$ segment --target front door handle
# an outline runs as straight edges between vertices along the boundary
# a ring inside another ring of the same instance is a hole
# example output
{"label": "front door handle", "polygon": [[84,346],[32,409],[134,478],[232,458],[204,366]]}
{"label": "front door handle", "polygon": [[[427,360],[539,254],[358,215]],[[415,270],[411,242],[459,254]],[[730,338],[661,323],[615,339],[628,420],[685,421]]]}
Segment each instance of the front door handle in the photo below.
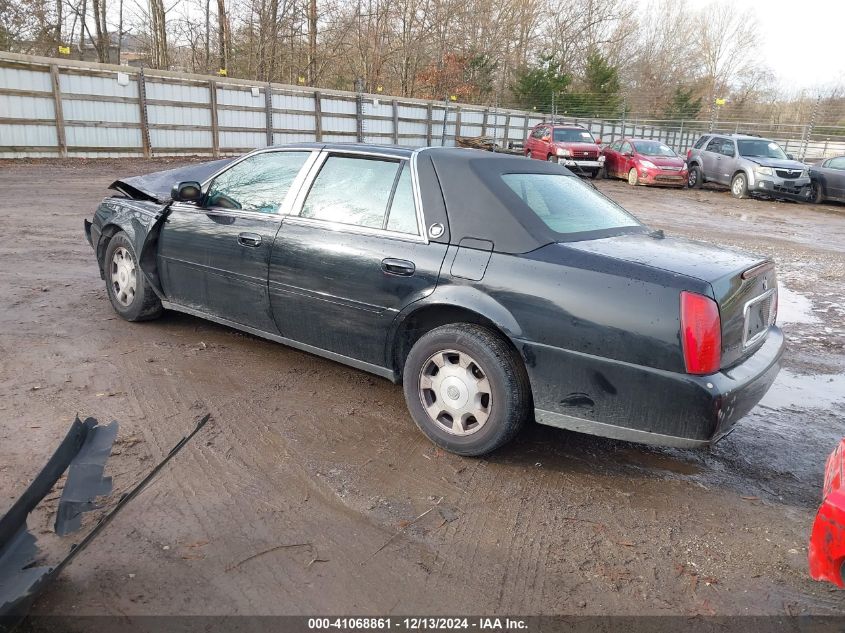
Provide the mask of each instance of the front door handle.
{"label": "front door handle", "polygon": [[414,263],[406,260],[390,258],[386,258],[381,261],[382,268],[385,273],[402,276],[412,276],[415,272],[415,267]]}
{"label": "front door handle", "polygon": [[247,233],[246,232],[238,234],[238,242],[241,246],[248,247],[256,247],[260,246],[262,240],[260,235],[253,233]]}

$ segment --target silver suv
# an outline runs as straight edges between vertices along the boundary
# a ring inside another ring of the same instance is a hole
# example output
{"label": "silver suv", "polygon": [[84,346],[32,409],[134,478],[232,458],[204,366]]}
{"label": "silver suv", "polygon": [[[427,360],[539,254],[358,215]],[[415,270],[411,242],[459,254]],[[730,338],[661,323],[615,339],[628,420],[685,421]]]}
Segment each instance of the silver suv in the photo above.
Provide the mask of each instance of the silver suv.
{"label": "silver suv", "polygon": [[771,197],[808,201],[811,195],[810,179],[807,166],[786,154],[776,142],[759,137],[735,134],[706,134],[699,139],[686,155],[689,169],[688,186],[695,189],[705,182],[714,182],[729,186],[732,194],[738,198],[745,198],[752,194],[761,194]]}

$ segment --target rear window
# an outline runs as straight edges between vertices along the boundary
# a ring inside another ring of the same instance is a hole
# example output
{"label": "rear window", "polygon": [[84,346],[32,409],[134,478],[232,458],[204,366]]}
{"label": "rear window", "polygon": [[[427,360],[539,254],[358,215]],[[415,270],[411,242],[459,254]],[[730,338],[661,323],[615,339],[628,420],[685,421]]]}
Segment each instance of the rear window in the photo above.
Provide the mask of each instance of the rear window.
{"label": "rear window", "polygon": [[643,226],[637,220],[622,208],[576,177],[562,174],[513,173],[500,176],[506,184],[551,230],[564,235],[613,229]]}

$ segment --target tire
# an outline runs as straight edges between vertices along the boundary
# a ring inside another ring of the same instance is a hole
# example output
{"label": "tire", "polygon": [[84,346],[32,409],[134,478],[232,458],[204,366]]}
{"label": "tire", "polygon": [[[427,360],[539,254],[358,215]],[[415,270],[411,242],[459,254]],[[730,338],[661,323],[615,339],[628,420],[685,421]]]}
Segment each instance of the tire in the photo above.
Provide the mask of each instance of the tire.
{"label": "tire", "polygon": [[525,158],[531,159],[532,158],[530,149],[525,152]]}
{"label": "tire", "polygon": [[825,200],[823,187],[820,183],[816,181],[812,181],[810,186],[811,188],[809,199],[812,202],[816,204],[821,204]]}
{"label": "tire", "polygon": [[547,161],[553,163],[558,163],[558,159],[557,156],[550,154],[549,154],[547,158]]}
{"label": "tire", "polygon": [[[433,329],[416,342],[407,357],[403,373],[403,388],[409,412],[419,429],[436,445],[450,452],[466,456],[479,456],[489,453],[514,438],[531,416],[533,405],[528,377],[521,359],[502,337],[490,329],[473,324],[450,324]],[[439,377],[447,371],[445,378]]]}
{"label": "tire", "polygon": [[601,180],[606,179],[608,178],[608,174],[606,168],[603,166],[597,170],[597,173],[596,178]]}
{"label": "tire", "polygon": [[103,264],[107,292],[115,312],[125,320],[133,322],[154,319],[160,316],[163,311],[161,302],[138,265],[138,259],[131,242],[125,232],[118,232],[111,238],[106,249]]}
{"label": "tire", "polygon": [[734,197],[740,199],[748,198],[748,193],[747,176],[742,172],[735,174],[731,182],[731,192]]}
{"label": "tire", "polygon": [[701,188],[703,180],[702,174],[700,168],[696,165],[692,165],[689,169],[688,175],[688,179],[687,183],[688,187],[693,189],[697,189]]}
{"label": "tire", "polygon": [[636,186],[639,182],[638,172],[637,172],[636,168],[631,168],[628,173],[627,182],[631,185]]}
{"label": "tire", "polygon": [[599,169],[594,170],[590,172],[590,177],[591,179],[595,179],[599,178],[599,175],[601,171],[600,167]]}

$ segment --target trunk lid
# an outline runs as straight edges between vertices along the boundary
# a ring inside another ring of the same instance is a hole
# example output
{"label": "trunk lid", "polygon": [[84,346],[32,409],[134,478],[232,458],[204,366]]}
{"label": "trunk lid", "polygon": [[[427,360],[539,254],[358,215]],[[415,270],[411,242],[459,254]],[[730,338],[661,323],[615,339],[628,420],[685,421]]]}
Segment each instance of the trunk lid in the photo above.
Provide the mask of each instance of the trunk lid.
{"label": "trunk lid", "polygon": [[703,281],[709,284],[720,311],[722,342],[721,368],[728,368],[752,353],[762,345],[769,327],[774,321],[777,298],[777,283],[774,263],[769,259],[738,251],[721,248],[700,242],[678,238],[662,238],[653,234],[634,234],[580,242],[567,243],[568,247],[596,254],[637,263]]}

